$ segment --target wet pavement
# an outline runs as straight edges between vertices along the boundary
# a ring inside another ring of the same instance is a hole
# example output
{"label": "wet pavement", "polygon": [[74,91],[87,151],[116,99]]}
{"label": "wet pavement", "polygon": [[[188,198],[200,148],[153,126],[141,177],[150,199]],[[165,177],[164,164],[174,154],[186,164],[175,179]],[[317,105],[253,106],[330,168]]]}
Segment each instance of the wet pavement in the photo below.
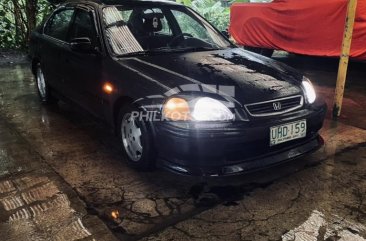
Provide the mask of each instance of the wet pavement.
{"label": "wet pavement", "polygon": [[93,215],[88,215],[87,207],[77,195],[75,191],[48,165],[38,153],[31,148],[27,140],[26,140],[7,122],[0,118],[0,233],[1,235],[0,240],[35,240],[39,241],[48,240],[116,240],[102,221]]}
{"label": "wet pavement", "polygon": [[[366,90],[365,83],[366,71],[364,63],[352,63],[342,116],[337,123],[328,118],[322,131],[326,146],[310,156],[291,163],[242,177],[219,179],[184,178],[158,170],[154,172],[136,172],[125,164],[117,141],[112,132],[75,106],[60,102],[57,106],[43,106],[39,103],[33,79],[26,64],[0,65],[0,233],[5,233],[8,240],[113,240],[114,236],[122,240],[297,240],[366,240]],[[331,107],[337,62],[331,59],[280,55],[278,59],[298,68],[312,79],[320,95],[324,96]]]}

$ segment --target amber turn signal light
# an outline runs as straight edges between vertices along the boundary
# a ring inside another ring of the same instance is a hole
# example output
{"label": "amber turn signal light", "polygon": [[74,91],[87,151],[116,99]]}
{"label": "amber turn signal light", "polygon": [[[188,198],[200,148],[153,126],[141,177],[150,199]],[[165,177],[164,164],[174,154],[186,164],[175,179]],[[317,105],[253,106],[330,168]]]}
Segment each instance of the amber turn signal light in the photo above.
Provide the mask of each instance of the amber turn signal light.
{"label": "amber turn signal light", "polygon": [[170,98],[165,104],[163,108],[163,116],[168,119],[170,120],[177,121],[183,121],[190,120],[190,112],[189,105],[187,101],[181,98]]}
{"label": "amber turn signal light", "polygon": [[108,93],[106,94],[111,94],[114,90],[113,85],[111,83],[107,82],[103,85],[103,92]]}

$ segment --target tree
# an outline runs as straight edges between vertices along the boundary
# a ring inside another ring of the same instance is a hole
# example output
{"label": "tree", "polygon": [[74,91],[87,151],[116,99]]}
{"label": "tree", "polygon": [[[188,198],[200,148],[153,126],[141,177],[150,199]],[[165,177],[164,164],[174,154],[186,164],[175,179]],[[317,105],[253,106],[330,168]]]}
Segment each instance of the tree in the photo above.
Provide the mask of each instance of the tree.
{"label": "tree", "polygon": [[230,0],[226,1],[222,0],[223,1],[213,0],[176,0],[176,2],[181,3],[187,6],[191,7],[196,11],[202,15],[221,31],[225,30],[228,28],[230,16],[230,10],[228,6],[235,2],[249,2],[249,0]]}
{"label": "tree", "polygon": [[0,48],[19,48],[23,49],[27,47],[30,37],[31,33],[35,28],[38,23],[50,12],[53,7],[48,1],[44,0],[10,0],[0,2]]}

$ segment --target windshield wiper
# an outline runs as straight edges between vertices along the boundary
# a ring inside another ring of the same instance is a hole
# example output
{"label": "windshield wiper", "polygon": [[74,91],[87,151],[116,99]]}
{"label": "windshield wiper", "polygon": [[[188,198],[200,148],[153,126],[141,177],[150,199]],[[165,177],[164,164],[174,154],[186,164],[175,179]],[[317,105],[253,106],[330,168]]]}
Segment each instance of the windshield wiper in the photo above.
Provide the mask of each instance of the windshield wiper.
{"label": "windshield wiper", "polygon": [[120,57],[133,56],[148,55],[152,53],[152,51],[150,50],[141,50],[143,51],[139,51],[127,53],[118,55],[117,57]]}
{"label": "windshield wiper", "polygon": [[124,54],[118,55],[118,57],[133,56],[149,55],[151,54],[165,52],[169,52],[173,49],[166,47],[160,47],[162,48],[157,48],[148,50],[144,50],[140,51],[132,52]]}
{"label": "windshield wiper", "polygon": [[173,52],[171,53],[178,52],[190,52],[203,51],[207,51],[218,50],[222,48],[205,47],[201,46],[202,47],[179,48],[176,48],[164,47],[153,49],[140,51],[134,52],[118,55],[118,57],[135,56],[148,55],[156,53],[166,53]]}
{"label": "windshield wiper", "polygon": [[206,47],[202,46],[198,47],[192,47],[184,48],[172,49],[173,51],[186,52],[193,52],[204,51],[208,51],[219,50],[223,48]]}

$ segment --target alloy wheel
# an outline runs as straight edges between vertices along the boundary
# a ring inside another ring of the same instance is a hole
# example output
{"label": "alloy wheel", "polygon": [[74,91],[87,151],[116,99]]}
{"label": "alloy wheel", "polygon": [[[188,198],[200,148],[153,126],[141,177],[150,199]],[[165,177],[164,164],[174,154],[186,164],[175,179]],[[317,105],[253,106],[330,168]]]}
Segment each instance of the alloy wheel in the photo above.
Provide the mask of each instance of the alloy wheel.
{"label": "alloy wheel", "polygon": [[37,75],[36,77],[38,90],[41,98],[43,100],[47,99],[46,98],[46,85],[43,73],[40,67],[38,67],[37,70]]}
{"label": "alloy wheel", "polygon": [[141,134],[142,136],[141,128],[138,127],[136,119],[134,118],[133,118],[129,113],[124,115],[121,125],[122,142],[125,150],[128,156],[131,160],[136,162],[140,160],[142,155],[143,149],[141,142]]}

